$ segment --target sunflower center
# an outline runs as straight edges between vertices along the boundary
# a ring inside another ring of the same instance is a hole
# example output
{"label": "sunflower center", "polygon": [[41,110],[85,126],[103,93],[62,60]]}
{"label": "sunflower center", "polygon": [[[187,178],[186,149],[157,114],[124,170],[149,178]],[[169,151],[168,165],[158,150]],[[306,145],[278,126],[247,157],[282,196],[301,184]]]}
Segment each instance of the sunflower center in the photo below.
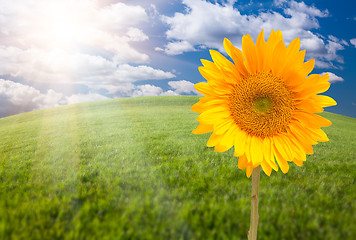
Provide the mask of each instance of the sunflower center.
{"label": "sunflower center", "polygon": [[265,137],[272,136],[280,132],[285,132],[290,121],[295,108],[292,94],[280,77],[276,76],[269,72],[257,72],[257,73],[246,76],[237,84],[230,96],[229,101],[230,110],[236,124],[240,126],[240,128],[250,134],[264,138]]}
{"label": "sunflower center", "polygon": [[253,104],[253,108],[258,112],[261,113],[265,113],[271,108],[272,102],[268,97],[260,97],[256,99]]}

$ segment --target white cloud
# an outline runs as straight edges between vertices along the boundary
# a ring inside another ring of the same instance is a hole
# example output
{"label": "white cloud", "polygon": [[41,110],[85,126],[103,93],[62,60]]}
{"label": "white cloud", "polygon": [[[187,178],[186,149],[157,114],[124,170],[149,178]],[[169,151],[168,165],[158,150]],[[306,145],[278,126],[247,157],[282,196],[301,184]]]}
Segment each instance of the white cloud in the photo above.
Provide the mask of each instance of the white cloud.
{"label": "white cloud", "polygon": [[161,95],[166,96],[179,95],[184,93],[188,94],[192,93],[194,94],[198,94],[198,93],[194,88],[194,84],[190,82],[185,80],[180,80],[182,81],[172,81],[168,82],[168,85],[175,90],[171,90],[163,91],[163,89],[157,86],[152,85],[148,84],[136,86],[133,89],[130,96],[136,97],[139,96],[157,96]]}
{"label": "white cloud", "polygon": [[155,51],[164,51],[164,49],[159,47],[155,47]]}
{"label": "white cloud", "polygon": [[329,35],[328,37],[331,42],[332,40],[332,42],[340,44],[342,47],[346,46],[350,46],[347,41],[343,40],[345,39],[340,39],[332,35]]}
{"label": "white cloud", "polygon": [[164,96],[171,96],[180,95],[174,91],[170,90],[167,91],[160,94]]}
{"label": "white cloud", "polygon": [[157,96],[162,94],[163,92],[162,88],[153,85],[147,84],[143,85],[136,86],[136,88],[133,92],[132,96],[134,97],[145,96]]}
{"label": "white cloud", "polygon": [[356,38],[352,38],[354,39],[350,39],[350,43],[355,47],[356,47]]}
{"label": "white cloud", "polygon": [[[187,10],[183,13],[177,12],[172,16],[161,16],[162,21],[167,24],[169,28],[166,33],[167,38],[170,42],[165,47],[166,54],[179,54],[205,47],[214,48],[224,51],[222,47],[222,42],[224,37],[229,38],[237,47],[241,47],[241,39],[244,34],[249,34],[255,39],[263,28],[267,37],[272,28],[276,30],[282,30],[285,42],[288,43],[298,36],[301,40],[301,47],[307,49],[307,58],[316,58],[318,67],[336,67],[332,62],[343,63],[342,57],[337,54],[337,51],[343,50],[343,45],[347,45],[347,41],[334,38],[326,40],[321,36],[314,33],[311,30],[320,28],[318,18],[328,17],[329,13],[328,10],[320,10],[313,6],[309,6],[302,2],[278,0],[274,2],[274,7],[283,10],[283,14],[272,10],[251,15],[243,14],[239,11],[239,6],[235,4],[237,1],[229,1],[224,4],[213,3],[201,0],[183,0]],[[183,42],[185,47],[178,48]]]}
{"label": "white cloud", "polygon": [[178,94],[184,94],[182,93],[189,94],[198,94],[194,87],[194,83],[185,80],[182,80],[178,81],[169,81],[168,84],[173,90],[174,88],[174,92]]}
{"label": "white cloud", "polygon": [[317,37],[315,35],[308,40],[310,41],[306,40],[302,41],[302,48],[307,49],[310,58],[316,58],[316,67],[323,68],[338,68],[334,63],[344,63],[343,57],[336,52],[346,49],[344,47],[350,45],[344,40],[339,39],[336,37],[329,34],[328,39],[322,39],[322,36]]}
{"label": "white cloud", "polygon": [[14,82],[9,80],[0,79],[0,98],[1,104],[0,113],[0,117],[3,117],[15,114],[36,110],[63,105],[100,100],[108,99],[108,97],[96,93],[80,94],[74,94],[70,96],[66,96],[51,89],[47,90],[47,93],[42,93],[37,89],[28,85],[23,84]]}
{"label": "white cloud", "polygon": [[96,85],[126,83],[142,80],[147,80],[168,79],[176,76],[172,73],[150,67],[146,65],[132,66],[128,64],[117,64],[115,60],[105,59],[104,57],[79,53],[72,54],[59,49],[46,52],[45,51],[32,49],[24,51],[14,47],[0,47],[0,58],[7,59],[0,66],[0,75],[10,75],[18,77],[22,77],[32,82],[37,82],[70,83],[79,83],[91,85]]}
{"label": "white cloud", "polygon": [[119,92],[124,96],[134,97],[143,96],[160,96],[164,95],[166,96],[170,95],[191,94],[199,94],[195,89],[193,83],[185,80],[181,80],[179,81],[170,81],[169,80],[168,85],[172,88],[166,91],[165,91],[160,87],[153,85],[150,84],[140,85],[137,86],[132,84],[128,85],[124,88],[119,90],[115,88],[114,92]]}
{"label": "white cloud", "polygon": [[[98,19],[99,23],[105,27],[116,28],[120,28],[123,26],[127,26],[136,25],[143,21],[149,20],[144,8],[140,6],[132,6],[119,2],[111,4],[101,7],[96,6],[96,14],[98,14]],[[101,1],[93,1],[99,3]]]}
{"label": "white cloud", "polygon": [[151,3],[149,9],[150,12],[152,16],[159,16],[159,13],[157,9],[156,5]]}
{"label": "white cloud", "polygon": [[130,27],[127,32],[127,36],[128,36],[130,41],[144,41],[148,39],[148,36],[146,34],[145,35],[141,29]]}
{"label": "white cloud", "polygon": [[[90,92],[86,94],[74,94],[70,96],[66,96],[51,89],[44,93],[41,92],[37,89],[28,85],[18,83],[8,80],[0,79],[0,99],[1,103],[0,113],[0,117],[3,117],[24,112],[30,111],[63,105],[100,100],[109,99],[109,97],[94,92]],[[114,94],[118,92],[120,96],[130,97],[147,96],[173,95],[197,93],[194,88],[194,84],[185,80],[179,81],[171,81],[167,84],[173,89],[165,91],[160,87],[149,84],[135,86],[133,83],[126,83],[122,85],[113,85],[96,86],[99,88],[106,88]]]}
{"label": "white cloud", "polygon": [[286,0],[274,0],[273,3],[275,6],[280,7],[284,5],[282,4],[284,4],[288,1]]}
{"label": "white cloud", "polygon": [[[171,42],[166,45],[164,50],[166,54],[171,55],[176,55],[181,54],[185,52],[187,52],[194,51],[195,49],[189,42],[185,41],[178,41],[174,42]],[[158,47],[157,50],[160,50]]]}
{"label": "white cloud", "polygon": [[192,46],[196,46],[200,44],[203,44],[209,47],[219,48],[221,44],[222,38],[225,34],[236,33],[239,29],[239,23],[242,18],[238,11],[235,11],[231,5],[222,6],[218,4],[214,4],[204,1],[198,1],[186,0],[182,2],[187,6],[187,11],[183,13],[176,12],[173,17],[162,16],[162,20],[170,27],[166,34],[168,39],[174,40],[178,42],[188,42]]}
{"label": "white cloud", "polygon": [[[114,72],[106,76],[99,76],[94,79],[92,83],[88,83],[89,86],[94,89],[106,89],[110,95],[112,94],[118,97],[123,97],[132,96],[139,93],[132,94],[135,89],[140,93],[140,89],[136,89],[136,87],[133,83],[138,81],[145,80],[158,80],[169,79],[175,77],[173,73],[153,68],[147,65],[133,66],[126,64],[122,64],[117,67]],[[99,84],[96,83],[99,82]]]}
{"label": "white cloud", "polygon": [[62,93],[58,93],[50,89],[45,94],[34,88],[30,86],[19,83],[17,83],[8,80],[0,79],[0,99],[1,103],[0,114],[0,118],[8,115],[46,108],[51,107],[58,106],[59,102],[63,95]]}
{"label": "white cloud", "polygon": [[289,15],[293,16],[296,12],[299,13],[304,13],[310,16],[311,17],[316,17],[314,16],[321,17],[325,17],[329,15],[329,14],[328,10],[322,11],[313,6],[307,6],[304,2],[300,2],[292,1],[290,3],[286,2],[284,3],[287,3],[286,6],[285,12]]}
{"label": "white cloud", "polygon": [[324,72],[320,74],[323,75],[327,73],[329,74],[329,82],[332,83],[338,82],[342,82],[345,80],[341,77],[336,75],[336,74],[329,72]]}
{"label": "white cloud", "polygon": [[175,77],[175,75],[170,72],[166,72],[162,70],[156,69],[153,68],[145,65],[137,66],[137,67],[126,64],[124,64],[119,66],[116,70],[115,75],[115,79],[117,79],[117,81],[128,82],[133,82],[141,80],[154,80],[167,79]]}

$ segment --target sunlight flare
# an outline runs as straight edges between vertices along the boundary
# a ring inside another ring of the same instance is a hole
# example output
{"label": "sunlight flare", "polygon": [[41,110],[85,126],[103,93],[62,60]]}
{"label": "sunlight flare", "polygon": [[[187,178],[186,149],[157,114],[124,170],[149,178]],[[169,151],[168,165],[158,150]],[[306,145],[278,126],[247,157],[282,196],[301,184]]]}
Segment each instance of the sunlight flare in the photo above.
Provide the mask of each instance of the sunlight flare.
{"label": "sunlight flare", "polygon": [[91,29],[93,29],[93,22],[90,18],[90,8],[86,5],[79,2],[71,1],[46,1],[37,11],[33,20],[33,26],[29,29],[33,40],[39,44],[42,44],[51,48],[55,48],[64,49],[72,47],[77,43],[80,43],[86,41],[92,37]]}

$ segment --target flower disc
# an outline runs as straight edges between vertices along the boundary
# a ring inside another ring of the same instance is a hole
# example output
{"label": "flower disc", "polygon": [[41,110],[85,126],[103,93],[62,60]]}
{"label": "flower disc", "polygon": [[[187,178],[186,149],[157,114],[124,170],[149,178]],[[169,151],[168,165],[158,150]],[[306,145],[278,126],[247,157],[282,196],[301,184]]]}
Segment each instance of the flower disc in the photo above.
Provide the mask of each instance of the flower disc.
{"label": "flower disc", "polygon": [[266,137],[275,135],[276,133],[285,132],[291,119],[293,110],[295,109],[292,92],[287,87],[284,83],[281,78],[275,76],[271,73],[259,72],[243,78],[235,87],[230,97],[230,110],[235,123],[243,130],[252,135],[260,137]]}

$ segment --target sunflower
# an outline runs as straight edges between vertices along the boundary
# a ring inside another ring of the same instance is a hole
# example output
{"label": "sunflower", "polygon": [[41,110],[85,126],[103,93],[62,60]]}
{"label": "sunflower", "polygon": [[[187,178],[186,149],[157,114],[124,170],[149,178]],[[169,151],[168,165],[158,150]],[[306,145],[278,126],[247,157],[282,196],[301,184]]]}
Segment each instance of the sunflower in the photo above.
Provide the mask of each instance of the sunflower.
{"label": "sunflower", "polygon": [[213,62],[201,59],[203,66],[198,68],[201,74],[208,82],[195,84],[195,89],[204,95],[197,104],[193,105],[192,110],[201,114],[196,118],[200,123],[193,133],[198,134],[213,132],[207,143],[207,147],[214,147],[215,152],[223,152],[234,147],[234,156],[238,157],[238,168],[246,170],[246,174],[249,178],[254,168],[260,166],[269,177],[273,169],[278,172],[278,165],[284,173],[288,173],[290,161],[301,167],[306,159],[306,154],[313,154],[312,145],[330,140],[320,128],[330,126],[330,121],[316,114],[322,112],[324,107],[336,105],[335,101],[330,97],[318,94],[326,91],[330,86],[328,74],[310,74],[314,67],[315,59],[304,62],[305,50],[300,51],[300,39],[296,38],[286,47],[283,41],[282,31],[272,31],[266,43],[264,33],[262,29],[255,44],[249,35],[244,35],[242,39],[242,51],[232,45],[228,39],[224,38],[224,47],[234,64],[214,49],[210,51]]}

